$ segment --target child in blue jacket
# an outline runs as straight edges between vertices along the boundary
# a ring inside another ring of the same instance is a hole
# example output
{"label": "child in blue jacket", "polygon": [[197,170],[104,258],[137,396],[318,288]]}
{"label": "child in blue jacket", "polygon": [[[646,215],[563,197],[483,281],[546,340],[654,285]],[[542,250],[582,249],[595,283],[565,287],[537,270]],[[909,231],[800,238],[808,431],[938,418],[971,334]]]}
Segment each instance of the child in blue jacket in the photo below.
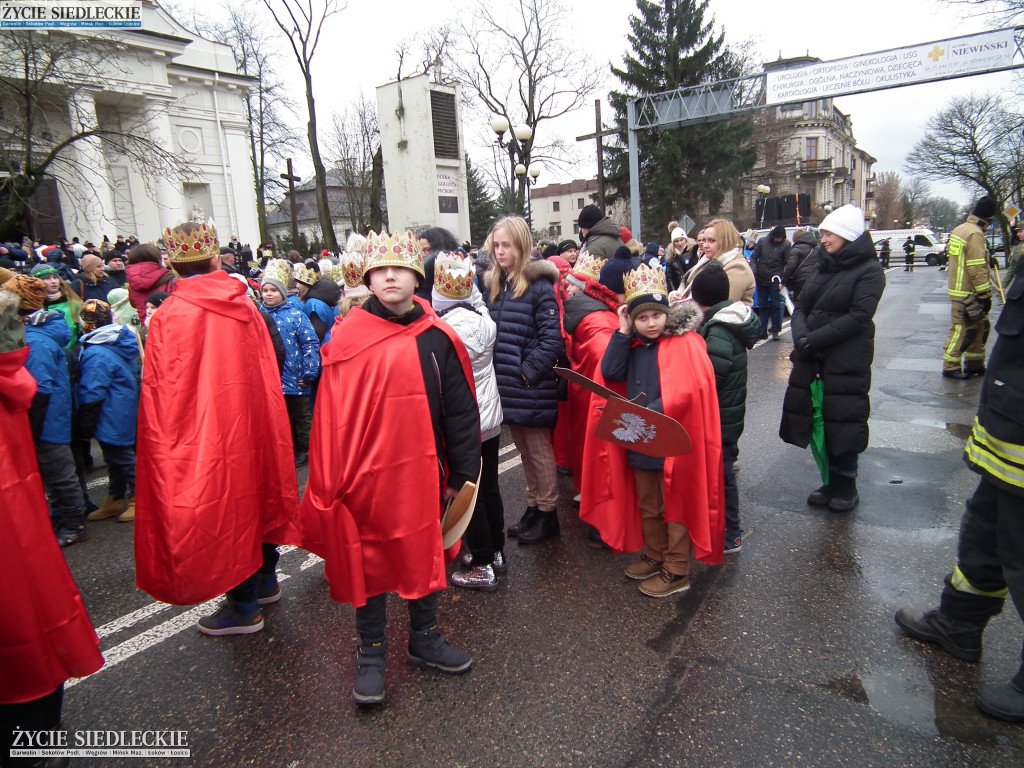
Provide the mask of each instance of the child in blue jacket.
{"label": "child in blue jacket", "polygon": [[285,350],[285,361],[281,377],[282,387],[289,416],[297,467],[308,463],[309,440],[311,425],[310,388],[317,378],[320,370],[320,344],[310,320],[292,303],[288,301],[288,283],[291,278],[291,265],[281,260],[275,260],[268,263],[262,282],[261,292],[264,308],[276,322]]}
{"label": "child in blue jacket", "polygon": [[91,522],[117,516],[119,522],[132,522],[135,516],[134,496],[135,486],[135,446],[139,391],[136,360],[139,352],[138,339],[129,327],[113,324],[111,308],[105,301],[90,300],[85,303],[80,315],[82,353],[79,360],[79,379],[75,389],[77,408],[75,419],[75,435],[85,439],[95,438],[99,444],[109,472],[109,492],[102,506],[87,516]]}
{"label": "child in blue jacket", "polygon": [[63,547],[88,540],[85,523],[85,499],[76,472],[71,447],[71,385],[64,348],[70,341],[71,333],[61,311],[41,309],[46,298],[45,284],[38,278],[18,275],[4,284],[4,289],[13,291],[20,296],[19,316],[26,327],[26,340],[29,350],[26,368],[39,385],[29,413],[41,477],[49,496],[58,543]]}

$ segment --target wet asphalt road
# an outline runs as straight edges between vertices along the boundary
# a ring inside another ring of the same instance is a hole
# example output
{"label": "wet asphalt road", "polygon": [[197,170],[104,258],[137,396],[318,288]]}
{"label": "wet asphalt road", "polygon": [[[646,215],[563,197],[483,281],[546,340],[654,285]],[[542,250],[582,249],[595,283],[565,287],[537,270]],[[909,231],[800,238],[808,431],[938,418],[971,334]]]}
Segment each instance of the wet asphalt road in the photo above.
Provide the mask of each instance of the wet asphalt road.
{"label": "wet asphalt road", "polygon": [[[948,321],[944,274],[928,267],[910,275],[893,270],[878,314],[870,448],[861,458],[859,508],[845,516],[805,506],[804,498],[819,482],[810,453],[782,443],[776,435],[792,341],[764,342],[751,352],[747,426],[739,450],[743,550],[718,567],[696,565],[691,592],[661,600],[646,598],[621,572],[635,557],[588,549],[571,503],[571,482],[562,476],[561,539],[535,547],[508,546],[509,573],[494,594],[449,589],[441,600],[440,623],[451,640],[472,652],[476,666],[465,676],[449,677],[410,668],[404,658],[406,615],[400,600],[389,603],[387,705],[366,711],[353,705],[354,611],[330,602],[321,562],[296,549],[281,559],[283,601],[266,609],[266,629],[252,636],[209,638],[195,631],[195,618],[210,610],[162,606],[134,588],[131,524],[92,523],[92,539],[65,552],[100,635],[107,666],[66,690],[66,729],[187,729],[191,759],[80,759],[75,765],[259,766],[265,768],[328,766],[965,766],[1020,768],[1024,763],[1024,728],[987,719],[972,704],[979,686],[1006,682],[1019,665],[1022,624],[1011,607],[989,625],[982,664],[970,665],[900,636],[891,616],[900,605],[933,606],[954,559],[959,516],[977,481],[960,459],[981,383],[942,380],[940,358]],[[509,520],[515,521],[525,506],[522,471],[510,446],[501,482]],[[105,491],[99,480],[91,495],[99,503]]]}

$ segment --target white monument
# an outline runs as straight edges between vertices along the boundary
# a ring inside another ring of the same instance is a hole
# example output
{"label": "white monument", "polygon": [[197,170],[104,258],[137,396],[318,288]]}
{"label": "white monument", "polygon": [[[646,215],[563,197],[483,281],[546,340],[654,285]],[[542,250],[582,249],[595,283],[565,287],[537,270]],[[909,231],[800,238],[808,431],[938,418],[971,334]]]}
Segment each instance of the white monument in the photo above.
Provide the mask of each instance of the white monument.
{"label": "white monument", "polygon": [[451,231],[460,242],[470,240],[470,231],[464,145],[459,108],[458,88],[433,82],[424,74],[380,86],[376,88],[389,226],[392,231],[433,226],[439,226]]}

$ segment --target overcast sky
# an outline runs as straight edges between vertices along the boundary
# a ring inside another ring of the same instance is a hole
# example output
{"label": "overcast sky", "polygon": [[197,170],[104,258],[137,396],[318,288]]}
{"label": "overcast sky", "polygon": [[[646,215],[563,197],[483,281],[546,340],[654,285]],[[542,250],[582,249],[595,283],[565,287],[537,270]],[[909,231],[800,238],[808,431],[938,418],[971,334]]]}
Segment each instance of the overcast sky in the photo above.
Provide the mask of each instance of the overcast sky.
{"label": "overcast sky", "polygon": [[[963,8],[937,0],[862,0],[857,3],[814,3],[803,0],[712,0],[711,9],[729,44],[751,40],[764,60],[809,55],[828,60],[985,31],[986,19],[968,17]],[[469,13],[474,0],[349,0],[347,8],[328,22],[327,32],[314,61],[314,83],[320,126],[330,125],[330,112],[343,108],[362,92],[374,99],[374,87],[394,79],[398,66],[393,52],[397,41],[437,24],[457,13]],[[874,171],[896,170],[902,173],[904,158],[922,134],[926,120],[954,96],[995,90],[1010,95],[1014,74],[996,73],[835,99],[839,109],[851,116],[858,146],[879,159]],[[602,64],[619,63],[627,49],[628,17],[636,11],[635,0],[562,0],[571,12],[564,39],[575,49]],[[592,176],[597,172],[592,141],[579,146],[577,166],[567,173],[543,171],[538,184]],[[593,100],[581,110],[548,128],[569,139],[594,131]],[[491,156],[485,144],[492,135],[484,122],[466,126],[469,153],[481,165]],[[302,86],[294,59],[282,38],[281,74],[294,84],[295,101],[302,105]],[[954,185],[933,185],[933,191],[964,203],[972,194]],[[180,0],[183,7],[211,8],[210,0]],[[303,104],[296,125],[304,134],[305,112]],[[309,163],[299,162],[299,172],[308,175]],[[606,121],[612,113],[602,92]],[[606,89],[617,86],[609,72]]]}

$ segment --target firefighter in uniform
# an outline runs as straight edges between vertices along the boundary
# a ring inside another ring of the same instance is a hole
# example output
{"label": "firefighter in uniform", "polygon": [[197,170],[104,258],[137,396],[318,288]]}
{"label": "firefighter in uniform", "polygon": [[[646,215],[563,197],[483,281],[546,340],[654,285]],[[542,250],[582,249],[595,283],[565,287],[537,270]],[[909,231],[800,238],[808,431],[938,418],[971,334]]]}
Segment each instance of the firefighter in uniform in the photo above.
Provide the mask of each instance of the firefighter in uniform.
{"label": "firefighter in uniform", "polygon": [[[985,375],[985,348],[990,326],[987,315],[991,307],[991,286],[989,280],[988,253],[984,233],[998,209],[996,202],[987,195],[978,200],[970,216],[950,234],[947,247],[948,258],[948,295],[952,303],[952,324],[944,351],[942,376],[961,379]],[[984,313],[972,320],[965,311],[965,302],[973,303],[977,301]]]}
{"label": "firefighter in uniform", "polygon": [[[957,567],[946,578],[938,609],[925,612],[903,607],[896,613],[896,621],[907,634],[919,640],[936,643],[953,656],[966,661],[979,661],[982,654],[982,634],[989,619],[1001,611],[1008,593],[1020,615],[1024,620],[1024,408],[1020,407],[1024,399],[1024,280],[1015,280],[1006,295],[1006,303],[996,326],[998,336],[982,388],[977,416],[965,452],[966,463],[982,477],[972,497],[967,501],[959,535]],[[990,716],[1013,722],[1024,722],[1024,662],[1008,685],[982,688],[977,705]]]}

